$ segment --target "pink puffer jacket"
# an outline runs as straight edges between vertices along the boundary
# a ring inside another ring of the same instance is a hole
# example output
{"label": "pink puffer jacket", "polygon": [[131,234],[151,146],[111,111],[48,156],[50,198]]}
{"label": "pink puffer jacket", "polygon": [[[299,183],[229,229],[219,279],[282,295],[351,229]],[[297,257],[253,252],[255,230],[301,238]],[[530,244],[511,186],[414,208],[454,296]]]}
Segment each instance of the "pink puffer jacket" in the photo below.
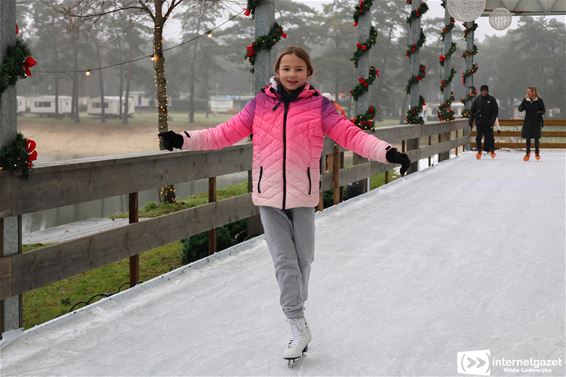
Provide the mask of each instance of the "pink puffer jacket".
{"label": "pink puffer jacket", "polygon": [[319,203],[320,160],[323,147],[324,134],[328,136],[338,144],[364,157],[387,164],[386,153],[391,146],[387,143],[363,131],[337,112],[333,104],[307,83],[297,99],[286,106],[281,102],[273,83],[260,92],[246,105],[242,111],[227,121],[214,128],[209,129],[183,132],[184,142],[182,150],[206,150],[219,149],[232,145],[253,133],[253,151],[252,174],[253,189],[252,198],[254,204],[260,206],[268,206],[284,209],[299,207],[314,207]]}

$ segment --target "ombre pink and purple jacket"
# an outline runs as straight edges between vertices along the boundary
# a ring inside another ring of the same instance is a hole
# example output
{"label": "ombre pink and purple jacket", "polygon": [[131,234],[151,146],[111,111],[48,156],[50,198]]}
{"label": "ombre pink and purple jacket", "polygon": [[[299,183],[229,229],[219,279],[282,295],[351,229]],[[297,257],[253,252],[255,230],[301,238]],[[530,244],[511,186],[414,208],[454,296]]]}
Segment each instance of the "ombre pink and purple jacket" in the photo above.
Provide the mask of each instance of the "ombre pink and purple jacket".
{"label": "ombre pink and purple jacket", "polygon": [[307,83],[297,99],[286,106],[281,102],[273,81],[249,102],[240,113],[214,128],[183,132],[184,142],[182,150],[209,150],[220,149],[236,143],[253,133],[253,148],[252,179],[253,185],[252,202],[258,206],[268,206],[283,209],[299,207],[316,207],[319,201],[320,160],[323,147],[324,135],[328,136],[340,145],[364,157],[387,164],[386,153],[391,145],[366,133],[336,111],[334,104]]}

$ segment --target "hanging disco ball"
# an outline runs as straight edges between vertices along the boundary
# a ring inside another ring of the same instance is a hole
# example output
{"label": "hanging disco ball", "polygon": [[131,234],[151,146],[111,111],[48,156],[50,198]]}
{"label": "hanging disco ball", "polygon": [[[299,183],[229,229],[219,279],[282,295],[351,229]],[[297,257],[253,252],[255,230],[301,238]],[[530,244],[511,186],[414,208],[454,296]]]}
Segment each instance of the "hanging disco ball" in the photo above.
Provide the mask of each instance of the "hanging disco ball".
{"label": "hanging disco ball", "polygon": [[475,20],[480,17],[483,13],[485,9],[486,4],[486,0],[448,0],[447,4],[447,8],[449,13],[455,20],[463,22],[470,22]]}
{"label": "hanging disco ball", "polygon": [[496,30],[504,30],[508,28],[511,24],[512,20],[512,13],[508,9],[504,8],[495,8],[490,14],[489,18],[489,22],[492,28]]}

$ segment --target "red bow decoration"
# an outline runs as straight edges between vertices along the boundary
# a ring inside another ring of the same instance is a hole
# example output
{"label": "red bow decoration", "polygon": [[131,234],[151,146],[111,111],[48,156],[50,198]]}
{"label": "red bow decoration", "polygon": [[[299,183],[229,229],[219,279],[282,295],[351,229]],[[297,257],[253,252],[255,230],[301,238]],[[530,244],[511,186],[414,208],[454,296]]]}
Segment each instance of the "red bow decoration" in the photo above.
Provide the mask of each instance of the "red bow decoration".
{"label": "red bow decoration", "polygon": [[245,16],[250,16],[251,12],[251,10],[246,8],[244,8],[245,12],[244,13]]}
{"label": "red bow decoration", "polygon": [[32,75],[31,70],[30,68],[36,65],[37,63],[35,59],[33,57],[29,56],[24,60],[23,64],[25,75],[29,77],[30,76]]}
{"label": "red bow decoration", "polygon": [[28,166],[32,167],[31,166],[33,161],[37,160],[38,154],[35,148],[36,148],[36,143],[35,141],[31,139],[27,139],[26,141],[26,145],[28,154]]}
{"label": "red bow decoration", "polygon": [[19,34],[19,27],[17,23],[16,26],[16,35]]}
{"label": "red bow decoration", "polygon": [[439,60],[442,64],[445,60],[446,58],[444,55],[440,55]]}

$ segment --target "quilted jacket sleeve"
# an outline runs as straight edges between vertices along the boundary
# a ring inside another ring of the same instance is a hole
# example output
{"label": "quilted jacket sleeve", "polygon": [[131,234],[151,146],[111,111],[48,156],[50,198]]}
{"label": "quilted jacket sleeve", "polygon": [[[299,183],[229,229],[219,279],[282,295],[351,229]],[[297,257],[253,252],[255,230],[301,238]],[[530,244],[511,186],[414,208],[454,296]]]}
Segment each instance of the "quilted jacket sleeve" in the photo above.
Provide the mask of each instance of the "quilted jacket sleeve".
{"label": "quilted jacket sleeve", "polygon": [[386,158],[386,153],[391,146],[390,144],[376,137],[365,132],[354,124],[349,120],[338,113],[333,103],[324,97],[322,108],[322,125],[324,133],[341,146],[350,150],[363,157],[378,161],[384,163],[389,163]]}
{"label": "quilted jacket sleeve", "polygon": [[221,149],[234,144],[243,139],[251,134],[255,110],[255,98],[246,104],[242,111],[231,118],[227,121],[213,128],[200,130],[184,131],[182,135],[184,139],[182,150],[214,150]]}

